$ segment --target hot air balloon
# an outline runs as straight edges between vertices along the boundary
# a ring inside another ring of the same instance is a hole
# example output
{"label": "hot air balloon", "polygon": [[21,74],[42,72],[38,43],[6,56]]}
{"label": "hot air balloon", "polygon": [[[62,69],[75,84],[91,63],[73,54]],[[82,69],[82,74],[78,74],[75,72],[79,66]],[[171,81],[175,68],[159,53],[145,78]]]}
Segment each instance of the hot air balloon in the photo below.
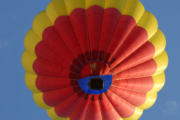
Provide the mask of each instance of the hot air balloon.
{"label": "hot air balloon", "polygon": [[165,48],[166,42],[164,34],[158,28],[158,24],[156,18],[149,12],[145,10],[141,2],[137,0],[52,0],[48,5],[45,11],[40,12],[34,19],[31,29],[27,32],[24,40],[25,50],[22,56],[22,64],[25,70],[25,82],[27,86],[33,93],[33,97],[36,104],[40,107],[47,110],[47,113],[52,120],[135,120],[139,119],[142,114],[144,109],[150,108],[155,102],[157,98],[157,93],[164,86],[165,80],[165,76],[164,71],[167,67],[168,63],[168,57]]}

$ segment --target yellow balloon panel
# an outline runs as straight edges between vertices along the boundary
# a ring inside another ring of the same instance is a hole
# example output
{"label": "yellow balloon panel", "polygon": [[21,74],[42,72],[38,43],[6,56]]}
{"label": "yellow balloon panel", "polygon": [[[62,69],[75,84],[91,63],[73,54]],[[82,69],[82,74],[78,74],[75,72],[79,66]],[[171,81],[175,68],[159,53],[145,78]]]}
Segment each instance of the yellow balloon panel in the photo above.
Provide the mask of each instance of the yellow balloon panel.
{"label": "yellow balloon panel", "polygon": [[64,0],[66,7],[66,8],[68,12],[69,15],[74,9],[79,8],[85,9],[85,0]]}
{"label": "yellow balloon panel", "polygon": [[129,15],[133,17],[136,21],[137,24],[138,22],[144,13],[145,10],[143,5],[142,4],[139,0],[127,0],[126,5],[123,11],[123,15]]}
{"label": "yellow balloon panel", "polygon": [[131,117],[127,118],[123,118],[123,120],[135,120],[139,119],[142,115],[143,113],[143,109],[141,109],[137,107],[136,108],[134,113]]}
{"label": "yellow balloon panel", "polygon": [[168,57],[166,51],[163,51],[161,54],[154,58],[154,60],[155,60],[157,65],[157,69],[155,73],[154,72],[153,76],[163,73],[161,72],[165,72],[163,71],[167,68],[168,62]]}
{"label": "yellow balloon panel", "polygon": [[67,10],[65,5],[64,0],[54,0],[52,1],[48,4],[48,5],[46,9],[46,13],[52,23],[54,24],[55,21],[59,16],[68,15]]}
{"label": "yellow balloon panel", "polygon": [[164,72],[155,76],[152,76],[154,82],[154,86],[153,87],[148,93],[156,93],[160,91],[163,87],[165,83],[165,76]]}
{"label": "yellow balloon panel", "polygon": [[164,35],[161,30],[158,29],[156,33],[149,39],[149,43],[150,42],[154,45],[155,49],[155,53],[154,57],[158,56],[160,54],[164,51],[166,44],[166,40]]}
{"label": "yellow balloon panel", "polygon": [[151,13],[147,11],[146,10],[142,17],[140,21],[139,21],[137,25],[144,28],[147,32],[148,34],[148,39],[149,39],[157,32],[158,28],[158,24],[156,19],[154,15]]}
{"label": "yellow balloon panel", "polygon": [[151,107],[155,102],[157,98],[157,93],[147,93],[146,95],[146,99],[145,103],[140,106],[138,106],[138,108],[143,109],[147,109]]}
{"label": "yellow balloon panel", "polygon": [[106,0],[105,9],[108,8],[115,8],[119,10],[121,14],[122,12],[123,14],[124,7],[125,9],[126,1],[128,0]]}
{"label": "yellow balloon panel", "polygon": [[43,93],[33,93],[33,97],[35,102],[40,108],[45,109],[50,109],[51,107],[45,104],[44,100],[43,99]]}
{"label": "yellow balloon panel", "polygon": [[47,113],[52,120],[71,120],[68,118],[62,118],[57,115],[54,109],[54,107],[49,109],[48,108]]}
{"label": "yellow balloon panel", "polygon": [[32,92],[36,93],[40,93],[40,92],[36,86],[36,83],[37,75],[34,75],[26,72],[25,77],[25,81],[26,85]]}
{"label": "yellow balloon panel", "polygon": [[101,6],[103,9],[105,5],[105,0],[85,0],[86,5],[86,9],[87,9],[92,6],[95,5]]}
{"label": "yellow balloon panel", "polygon": [[43,11],[41,12],[34,18],[32,26],[33,31],[42,39],[42,35],[44,30],[48,27],[53,25],[46,14],[46,13],[47,12]]}
{"label": "yellow balloon panel", "polygon": [[30,29],[27,33],[24,40],[24,45],[27,52],[35,56],[36,56],[35,52],[35,48],[37,44],[41,41],[41,38],[38,37],[37,34],[36,35],[32,29]]}
{"label": "yellow balloon panel", "polygon": [[33,64],[36,59],[36,57],[30,54],[26,51],[23,52],[25,53],[23,53],[21,61],[24,69],[28,72],[32,74],[36,74],[35,73],[33,69]]}

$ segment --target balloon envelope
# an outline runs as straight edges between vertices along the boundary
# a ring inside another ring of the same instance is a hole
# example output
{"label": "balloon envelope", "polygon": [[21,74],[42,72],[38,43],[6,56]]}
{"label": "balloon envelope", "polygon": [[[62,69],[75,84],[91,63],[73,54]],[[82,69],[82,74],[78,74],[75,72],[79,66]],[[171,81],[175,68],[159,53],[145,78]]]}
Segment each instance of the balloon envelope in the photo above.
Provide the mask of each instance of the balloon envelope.
{"label": "balloon envelope", "polygon": [[68,119],[73,120],[138,120],[143,113],[143,109],[147,109],[153,105],[157,98],[157,92],[162,89],[165,82],[165,78],[164,71],[167,67],[168,61],[167,53],[165,51],[166,40],[163,34],[158,28],[157,20],[151,13],[146,11],[140,1],[136,0],[54,0],[50,2],[45,11],[40,12],[35,18],[31,28],[26,35],[24,40],[25,50],[22,56],[22,65],[26,71],[25,78],[26,85],[33,93],[33,97],[37,105],[42,108],[47,110],[49,117],[54,120],[64,120]]}

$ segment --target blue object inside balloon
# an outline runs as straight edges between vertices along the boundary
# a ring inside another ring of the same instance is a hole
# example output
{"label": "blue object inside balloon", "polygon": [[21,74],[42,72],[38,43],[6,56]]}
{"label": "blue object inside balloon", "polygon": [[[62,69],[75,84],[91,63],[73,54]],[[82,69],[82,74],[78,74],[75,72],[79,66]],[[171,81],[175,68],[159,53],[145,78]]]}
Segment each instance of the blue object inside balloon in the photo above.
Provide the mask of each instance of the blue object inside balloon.
{"label": "blue object inside balloon", "polygon": [[[107,91],[110,87],[112,83],[112,75],[100,75],[99,77],[97,76],[89,76],[78,80],[80,88],[85,92],[91,94],[101,94]],[[100,90],[96,90],[91,88],[89,84],[90,83],[90,79],[92,79],[93,78],[101,78],[103,81],[103,88]]]}

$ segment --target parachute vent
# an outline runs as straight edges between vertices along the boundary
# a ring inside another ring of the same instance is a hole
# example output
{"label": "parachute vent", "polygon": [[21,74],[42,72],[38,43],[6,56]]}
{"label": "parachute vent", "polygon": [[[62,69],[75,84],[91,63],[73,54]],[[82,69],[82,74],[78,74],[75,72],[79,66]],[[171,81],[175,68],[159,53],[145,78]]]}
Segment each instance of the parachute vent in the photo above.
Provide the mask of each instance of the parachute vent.
{"label": "parachute vent", "polygon": [[98,77],[99,78],[90,78],[89,83],[88,82],[89,87],[93,90],[102,90],[104,86],[104,82],[103,82],[102,78]]}

